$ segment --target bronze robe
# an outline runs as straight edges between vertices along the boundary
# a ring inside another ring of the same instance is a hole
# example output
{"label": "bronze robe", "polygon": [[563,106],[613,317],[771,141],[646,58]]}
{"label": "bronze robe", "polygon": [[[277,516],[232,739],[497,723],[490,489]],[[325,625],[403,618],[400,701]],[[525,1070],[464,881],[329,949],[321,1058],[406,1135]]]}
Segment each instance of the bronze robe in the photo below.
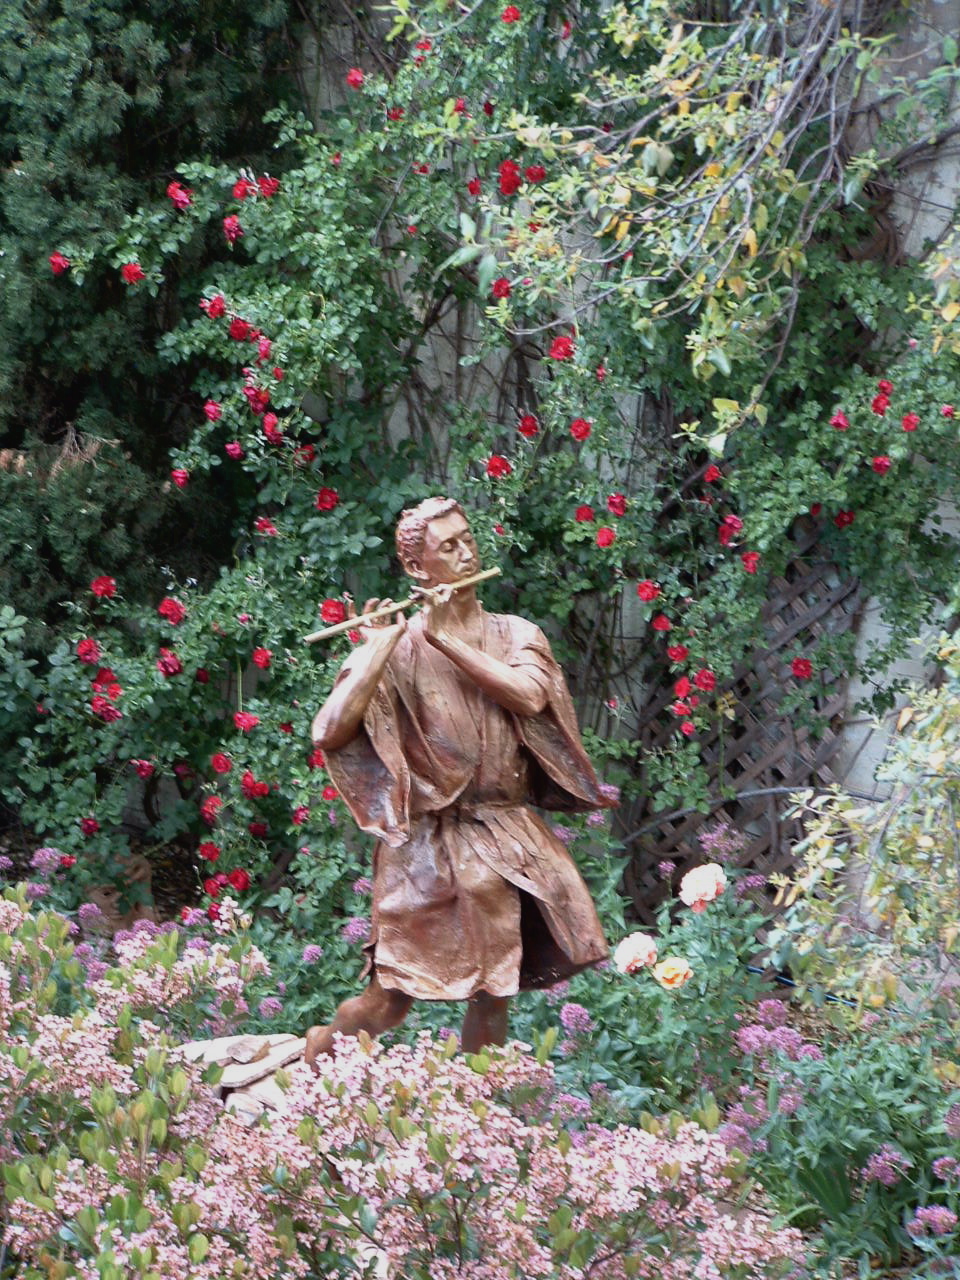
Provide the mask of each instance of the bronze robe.
{"label": "bronze robe", "polygon": [[[373,966],[382,984],[421,999],[464,1000],[479,992],[508,997],[522,988],[549,986],[606,957],[607,949],[592,898],[566,848],[525,802],[572,812],[608,806],[580,740],[572,703],[562,674],[540,629],[519,617],[483,613],[483,648],[488,654],[536,679],[547,696],[545,710],[534,716],[514,715],[482,693],[458,667],[423,637],[421,619],[414,619],[394,650],[356,738],[339,750],[328,752],[328,770],[361,829],[379,837],[373,856],[373,907],[367,971]],[[340,678],[364,657],[360,648],[346,662]]]}

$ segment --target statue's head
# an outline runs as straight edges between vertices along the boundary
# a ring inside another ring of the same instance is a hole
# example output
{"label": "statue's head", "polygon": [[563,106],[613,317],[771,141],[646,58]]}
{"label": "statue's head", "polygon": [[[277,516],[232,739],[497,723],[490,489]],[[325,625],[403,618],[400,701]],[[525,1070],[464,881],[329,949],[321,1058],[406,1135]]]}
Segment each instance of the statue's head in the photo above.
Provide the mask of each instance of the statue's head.
{"label": "statue's head", "polygon": [[416,507],[403,511],[396,529],[396,544],[398,555],[405,572],[423,585],[452,581],[478,570],[477,549],[464,512],[457,500],[444,497],[433,497],[424,500]]}

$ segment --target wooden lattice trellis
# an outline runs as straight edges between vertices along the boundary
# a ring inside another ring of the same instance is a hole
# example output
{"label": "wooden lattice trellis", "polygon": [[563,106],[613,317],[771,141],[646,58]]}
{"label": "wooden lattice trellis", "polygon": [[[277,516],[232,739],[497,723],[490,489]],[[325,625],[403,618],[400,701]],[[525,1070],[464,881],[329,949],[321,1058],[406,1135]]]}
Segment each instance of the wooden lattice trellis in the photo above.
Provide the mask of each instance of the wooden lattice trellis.
{"label": "wooden lattice trellis", "polygon": [[[791,686],[790,660],[807,652],[822,635],[838,636],[856,626],[861,600],[857,581],[840,579],[833,564],[810,556],[818,542],[817,529],[798,530],[796,552],[782,576],[773,578],[763,616],[765,643],[719,692],[731,695],[733,715],[702,734],[701,751],[715,802],[710,812],[658,814],[642,803],[630,815],[629,861],[625,874],[626,885],[641,920],[650,922],[668,887],[657,866],[666,859],[677,864],[677,874],[705,859],[696,837],[701,827],[723,821],[746,836],[747,845],[738,863],[766,877],[790,867],[793,845],[802,837],[798,822],[781,819],[787,794],[776,788],[826,787],[835,781],[829,765],[838,745],[837,730],[847,699],[846,676],[817,670],[816,715],[827,725],[817,737],[780,707]],[[675,718],[663,711],[674,698],[669,679],[656,690],[642,710],[638,735],[646,750],[666,746],[676,733]]]}

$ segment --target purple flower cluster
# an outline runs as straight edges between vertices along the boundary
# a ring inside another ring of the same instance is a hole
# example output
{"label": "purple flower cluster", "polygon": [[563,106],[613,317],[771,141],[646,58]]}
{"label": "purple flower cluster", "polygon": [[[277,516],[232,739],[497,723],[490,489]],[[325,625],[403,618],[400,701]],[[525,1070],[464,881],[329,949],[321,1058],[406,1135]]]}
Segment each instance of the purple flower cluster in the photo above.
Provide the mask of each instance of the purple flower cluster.
{"label": "purple flower cluster", "polygon": [[956,1177],[960,1168],[960,1161],[950,1156],[944,1156],[938,1158],[933,1162],[931,1167],[934,1174],[937,1178],[943,1181],[948,1181]]}
{"label": "purple flower cluster", "polygon": [[912,1168],[912,1161],[903,1153],[886,1142],[870,1156],[866,1164],[859,1172],[864,1182],[875,1181],[888,1188],[896,1186],[907,1169]]}
{"label": "purple flower cluster", "polygon": [[752,873],[743,877],[736,882],[735,889],[735,896],[739,899],[744,897],[750,892],[764,888],[767,882],[766,876],[761,873]]}
{"label": "purple flower cluster", "polygon": [[14,865],[12,859],[5,855],[0,855],[0,872],[4,872],[12,870]]}
{"label": "purple flower cluster", "polygon": [[364,896],[369,895],[372,891],[372,881],[367,877],[363,876],[354,881],[351,887],[353,893],[358,896]]}
{"label": "purple flower cluster", "polygon": [[576,836],[576,832],[572,829],[560,824],[552,826],[552,831],[558,840],[565,845],[569,845]]}
{"label": "purple flower cluster", "polygon": [[659,875],[664,879],[669,879],[673,876],[677,869],[677,863],[668,859],[664,859],[659,862],[657,868]]}
{"label": "purple flower cluster", "polygon": [[283,1006],[282,1002],[277,998],[273,996],[267,996],[262,999],[258,1007],[258,1011],[261,1017],[270,1018],[277,1016],[282,1012]]}
{"label": "purple flower cluster", "polygon": [[560,1021],[565,1031],[573,1035],[583,1034],[592,1031],[595,1025],[593,1020],[587,1009],[579,1003],[569,1002],[563,1005],[560,1010]]}
{"label": "purple flower cluster", "polygon": [[944,1118],[944,1125],[948,1136],[955,1140],[960,1140],[960,1102],[956,1102],[949,1107]]}
{"label": "purple flower cluster", "polygon": [[103,913],[98,905],[92,902],[85,902],[80,905],[77,913],[80,924],[88,928],[102,922],[104,918]]}
{"label": "purple flower cluster", "polygon": [[698,832],[697,839],[704,854],[709,861],[724,863],[732,861],[735,855],[743,851],[746,843],[744,836],[726,821],[721,821],[708,827],[703,828]]}
{"label": "purple flower cluster", "polygon": [[914,1218],[906,1224],[907,1231],[914,1236],[919,1236],[929,1234],[936,1236],[947,1236],[956,1230],[958,1223],[958,1217],[954,1212],[945,1206],[937,1205],[919,1207],[915,1212]]}
{"label": "purple flower cluster", "polygon": [[30,866],[42,875],[50,875],[59,865],[62,852],[54,847],[43,847],[36,850],[31,859]]}
{"label": "purple flower cluster", "polygon": [[573,1094],[563,1092],[556,1095],[552,1109],[554,1117],[564,1120],[583,1120],[588,1119],[591,1113],[591,1105],[588,1100]]}
{"label": "purple flower cluster", "polygon": [[368,919],[361,917],[351,917],[344,925],[341,930],[341,937],[349,943],[364,941],[369,937],[371,925]]}
{"label": "purple flower cluster", "polygon": [[318,944],[310,943],[305,946],[302,953],[302,961],[306,964],[312,964],[319,960],[323,954],[323,948]]}

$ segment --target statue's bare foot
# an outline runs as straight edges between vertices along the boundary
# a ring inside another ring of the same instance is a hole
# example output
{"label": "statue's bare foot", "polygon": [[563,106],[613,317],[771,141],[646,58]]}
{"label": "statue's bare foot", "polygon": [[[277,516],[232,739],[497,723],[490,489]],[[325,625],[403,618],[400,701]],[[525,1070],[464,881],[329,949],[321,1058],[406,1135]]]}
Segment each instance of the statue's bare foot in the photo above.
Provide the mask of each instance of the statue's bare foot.
{"label": "statue's bare foot", "polygon": [[306,1045],[304,1055],[304,1060],[314,1071],[318,1071],[317,1062],[318,1058],[332,1053],[333,1045],[333,1032],[330,1026],[318,1026],[310,1027],[306,1034]]}

